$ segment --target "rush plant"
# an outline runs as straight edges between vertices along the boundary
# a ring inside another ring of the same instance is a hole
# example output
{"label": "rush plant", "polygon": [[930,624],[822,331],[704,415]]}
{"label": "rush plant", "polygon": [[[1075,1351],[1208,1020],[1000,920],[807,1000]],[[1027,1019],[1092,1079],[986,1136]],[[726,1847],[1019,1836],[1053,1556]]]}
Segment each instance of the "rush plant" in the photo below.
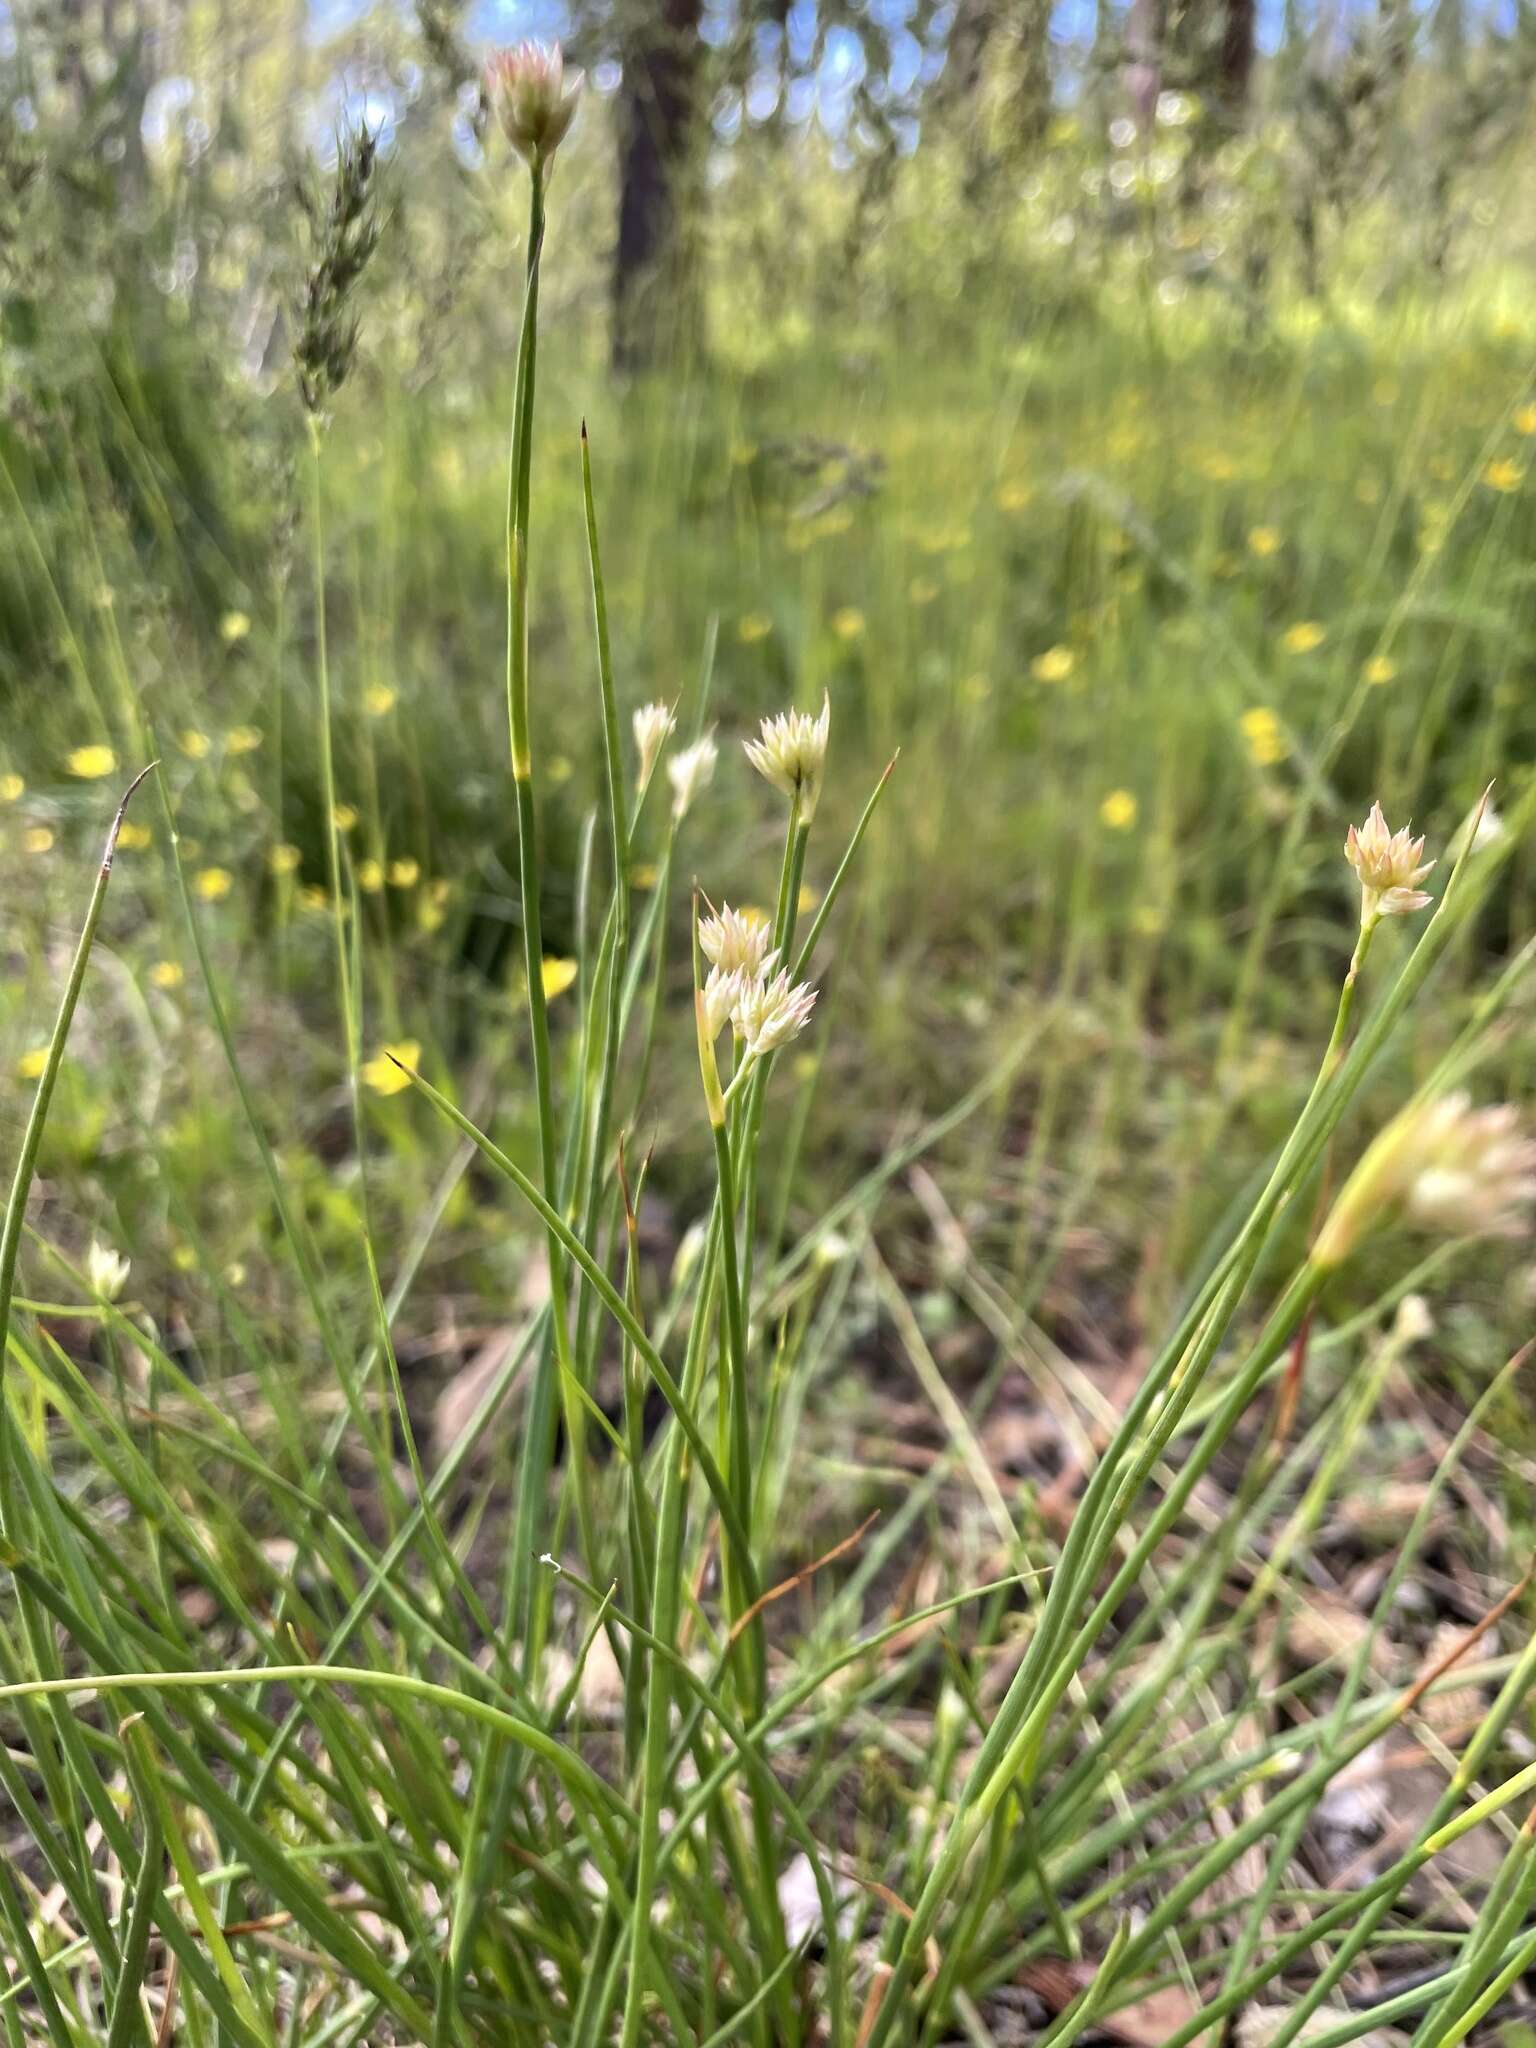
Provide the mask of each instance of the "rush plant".
{"label": "rush plant", "polygon": [[[584,855],[573,1027],[556,1033],[542,921],[540,698],[532,620],[539,307],[549,179],[578,100],[556,57],[526,49],[497,61],[487,88],[528,178],[530,210],[507,485],[505,697],[518,852],[525,1055],[487,1108],[401,1038],[376,1069],[442,1148],[439,1190],[404,1250],[377,1240],[365,1195],[372,1131],[362,1076],[366,944],[338,834],[323,634],[317,690],[331,921],[362,1222],[353,1271],[320,1259],[226,1018],[190,891],[182,890],[208,997],[268,1181],[278,1237],[337,1383],[321,1424],[255,1330],[240,1384],[217,1380],[132,1297],[132,1269],[105,1244],[81,1268],[28,1229],[28,1197],[111,873],[112,831],[39,1075],[0,1240],[0,1777],[8,1852],[0,1864],[0,2023],[11,2046],[188,2042],[307,2048],[382,2042],[882,2048],[964,2036],[987,2048],[1004,1991],[1056,1983],[1040,2038],[1058,2048],[1171,1988],[1166,2048],[1207,2040],[1252,2004],[1285,2004],[1272,2038],[1342,2044],[1391,2020],[1427,2048],[1463,2041],[1536,1956],[1531,1823],[1509,1824],[1536,1777],[1513,1747],[1536,1662],[1514,1586],[1392,1685],[1376,1659],[1443,1495],[1521,1361],[1492,1378],[1442,1445],[1363,1626],[1344,1657],[1278,1676],[1253,1656],[1385,1395],[1429,1325],[1420,1293],[1470,1241],[1515,1225],[1532,1195],[1533,1153],[1508,1110],[1473,1109],[1469,1084],[1533,957],[1519,951],[1395,1120],[1363,1143],[1351,1113],[1532,821],[1536,784],[1494,836],[1470,822],[1431,895],[1422,844],[1372,812],[1346,845],[1364,900],[1332,1031],[1292,1126],[1120,1409],[1099,1403],[1061,1523],[1005,1492],[978,1436],[987,1388],[969,1405],[951,1387],[873,1226],[899,1177],[943,1197],[920,1164],[957,1122],[998,1099],[1037,1051],[1024,1029],[951,1110],[888,1148],[819,1213],[789,1199],[866,835],[897,765],[857,764],[830,700],[773,714],[738,753],[710,726],[713,644],[679,703],[630,703],[613,659],[600,546],[600,461],[570,421],[590,562],[593,724],[602,750],[606,809]],[[471,1172],[496,1188],[533,1241],[547,1288],[445,1447],[423,1448],[396,1359],[396,1331],[453,1192]],[[842,1367],[846,1330],[876,1303],[943,1424],[944,1450],[888,1511],[807,1541],[804,1417]],[[1355,1886],[1323,1893],[1305,1883],[1297,1847],[1343,1773],[1447,1693],[1469,1703],[1441,1794]],[[654,1054],[691,1037],[707,1197],[668,1272],[647,1251]],[[763,787],[783,841],[757,911],[687,884],[693,807],[723,801],[755,844]],[[1494,1829],[1502,1859],[1452,1929],[1422,1923],[1413,1885],[1473,1829]],[[1434,1232],[1434,1250],[1350,1319],[1329,1319],[1330,1292],[1367,1246],[1409,1227]],[[1030,1328],[950,1220],[957,1269],[1006,1364]],[[1428,1960],[1372,2009],[1329,2001],[1392,1942]],[[824,848],[826,790],[864,773],[870,792],[847,843]],[[976,1496],[965,1544],[918,1572],[955,1488]],[[334,323],[301,363],[330,392],[353,335]],[[1378,927],[1424,914],[1412,945],[1376,979]],[[476,1462],[507,1412],[517,1457]],[[520,1159],[510,1097],[531,1106],[531,1155]],[[1213,1519],[1201,1489],[1221,1468],[1226,1510]],[[92,1345],[62,1342],[57,1294]]]}

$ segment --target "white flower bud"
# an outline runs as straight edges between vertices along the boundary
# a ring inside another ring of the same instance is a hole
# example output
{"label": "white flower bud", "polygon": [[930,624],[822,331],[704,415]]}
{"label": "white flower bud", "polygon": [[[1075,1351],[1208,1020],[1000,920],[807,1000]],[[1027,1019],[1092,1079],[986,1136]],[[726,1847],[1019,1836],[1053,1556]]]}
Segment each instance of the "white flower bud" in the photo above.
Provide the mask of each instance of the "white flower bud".
{"label": "white flower bud", "polygon": [[1409,827],[1390,833],[1379,804],[1374,802],[1365,824],[1358,829],[1351,825],[1345,843],[1345,856],[1358,875],[1361,887],[1361,925],[1374,924],[1381,916],[1409,914],[1423,908],[1433,899],[1416,885],[1428,875],[1436,863],[1419,864],[1424,845],[1423,838],[1411,839]]}
{"label": "white flower bud", "polygon": [[512,145],[532,167],[549,162],[572,124],[584,84],[583,73],[574,71],[567,80],[561,46],[526,41],[511,49],[492,54],[485,67],[485,93]]}
{"label": "white flower bud", "polygon": [[129,1276],[131,1263],[127,1257],[94,1239],[89,1246],[86,1265],[89,1281],[96,1293],[109,1302],[117,1300],[122,1294]]}
{"label": "white flower bud", "polygon": [[648,784],[663,746],[675,728],[676,719],[669,707],[659,702],[651,702],[634,711],[632,722],[634,738],[639,760],[639,781],[642,787]]}
{"label": "white flower bud", "polygon": [[699,791],[712,780],[718,756],[718,750],[712,737],[707,735],[692,746],[673,756],[668,763],[668,774],[673,792],[673,816],[678,823],[685,817]]}

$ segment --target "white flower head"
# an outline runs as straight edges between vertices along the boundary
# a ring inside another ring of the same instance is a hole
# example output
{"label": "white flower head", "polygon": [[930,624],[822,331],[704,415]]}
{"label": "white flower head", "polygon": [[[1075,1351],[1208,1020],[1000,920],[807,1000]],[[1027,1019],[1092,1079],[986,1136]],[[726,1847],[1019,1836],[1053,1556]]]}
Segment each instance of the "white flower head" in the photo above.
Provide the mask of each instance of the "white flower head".
{"label": "white flower head", "polygon": [[651,702],[637,709],[633,715],[632,724],[635,743],[639,759],[639,781],[642,787],[648,784],[663,746],[675,729],[676,719],[670,708],[661,702]]}
{"label": "white flower head", "polygon": [[1435,862],[1419,864],[1425,842],[1422,837],[1414,840],[1409,827],[1391,833],[1378,803],[1374,803],[1363,827],[1350,826],[1345,845],[1345,857],[1356,872],[1361,886],[1361,925],[1374,924],[1381,916],[1410,914],[1426,906],[1432,898],[1416,886],[1431,872]]}
{"label": "white flower head", "polygon": [[1339,1264],[1373,1225],[1392,1212],[1418,1227],[1458,1236],[1517,1234],[1527,1226],[1525,1212],[1536,1198],[1536,1142],[1524,1134],[1511,1104],[1474,1109],[1466,1091],[1454,1091],[1434,1100],[1409,1106],[1378,1135],[1346,1184],[1314,1246],[1314,1259],[1325,1268]]}
{"label": "white flower head", "polygon": [[747,976],[739,969],[723,969],[718,965],[711,968],[701,992],[700,1011],[704,1029],[710,1043],[716,1039],[727,1022],[732,1019],[748,992],[751,985]]}
{"label": "white flower head", "polygon": [[779,955],[767,945],[772,933],[770,923],[759,911],[734,909],[724,904],[720,911],[703,920],[699,926],[699,944],[704,955],[713,965],[728,973],[740,970],[750,979],[761,979],[771,973]]}
{"label": "white flower head", "polygon": [[92,1239],[87,1256],[87,1274],[91,1285],[98,1295],[108,1301],[116,1301],[122,1294],[130,1273],[130,1260],[116,1250]]}
{"label": "white flower head", "polygon": [[699,791],[712,780],[718,756],[718,749],[712,736],[707,735],[693,745],[672,756],[668,763],[668,774],[673,792],[673,818],[679,822],[685,817]]}
{"label": "white flower head", "polygon": [[806,984],[792,985],[787,971],[780,971],[774,978],[748,984],[736,1005],[733,1022],[744,1044],[744,1056],[758,1059],[777,1050],[804,1029],[816,1001],[817,991]]}
{"label": "white flower head", "polygon": [[825,692],[820,715],[792,710],[762,721],[759,739],[743,743],[750,763],[778,790],[791,799],[799,797],[800,819],[807,824],[813,818],[821,792],[830,725],[830,702]]}
{"label": "white flower head", "polygon": [[485,67],[485,94],[511,144],[531,166],[543,165],[551,159],[574,121],[585,78],[579,70],[566,77],[561,47],[526,40],[514,48],[493,53]]}

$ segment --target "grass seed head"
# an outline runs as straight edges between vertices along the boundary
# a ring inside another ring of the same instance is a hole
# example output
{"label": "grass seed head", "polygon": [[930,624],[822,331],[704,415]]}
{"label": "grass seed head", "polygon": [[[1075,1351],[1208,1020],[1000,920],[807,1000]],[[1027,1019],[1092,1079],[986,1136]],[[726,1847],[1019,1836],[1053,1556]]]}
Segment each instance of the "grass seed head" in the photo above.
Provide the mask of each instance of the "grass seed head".
{"label": "grass seed head", "polygon": [[750,763],[777,789],[790,799],[799,798],[801,820],[808,824],[814,816],[822,785],[830,724],[830,699],[825,695],[819,716],[792,710],[762,721],[759,739],[743,743]]}
{"label": "grass seed head", "polygon": [[573,123],[584,84],[584,74],[577,70],[566,76],[561,45],[525,41],[510,49],[492,54],[485,68],[485,95],[511,144],[532,168],[549,163]]}
{"label": "grass seed head", "polygon": [[1350,826],[1345,845],[1345,856],[1358,875],[1361,887],[1361,926],[1374,925],[1382,916],[1408,914],[1424,908],[1432,899],[1416,885],[1430,873],[1435,862],[1420,863],[1425,840],[1411,838],[1411,826],[1392,834],[1377,801],[1362,827]]}

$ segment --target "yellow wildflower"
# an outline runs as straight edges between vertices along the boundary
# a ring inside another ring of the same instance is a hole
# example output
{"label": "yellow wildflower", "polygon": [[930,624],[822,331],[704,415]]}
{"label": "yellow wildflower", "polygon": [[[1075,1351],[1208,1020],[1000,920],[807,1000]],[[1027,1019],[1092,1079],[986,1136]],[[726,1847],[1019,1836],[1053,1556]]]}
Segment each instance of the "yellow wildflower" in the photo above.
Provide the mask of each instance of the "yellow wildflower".
{"label": "yellow wildflower", "polygon": [[45,826],[34,826],[27,829],[23,835],[23,849],[30,854],[42,854],[48,852],[54,844],[54,835],[51,829]]}
{"label": "yellow wildflower", "polygon": [[173,1265],[181,1272],[194,1271],[198,1263],[195,1249],[189,1245],[182,1243],[175,1246],[171,1256]]}
{"label": "yellow wildflower", "polygon": [[630,885],[636,890],[647,891],[654,889],[659,878],[659,869],[656,863],[649,862],[636,863],[630,873]]}
{"label": "yellow wildflower", "polygon": [[1253,554],[1261,558],[1267,558],[1277,553],[1282,544],[1282,535],[1274,526],[1260,525],[1251,529],[1248,535],[1248,546]]}
{"label": "yellow wildflower", "polygon": [[1102,823],[1109,829],[1117,831],[1128,831],[1134,826],[1138,813],[1138,804],[1135,795],[1127,789],[1119,788],[1106,794],[1099,807],[1099,815]]}
{"label": "yellow wildflower", "polygon": [[802,884],[797,901],[798,914],[805,915],[815,910],[820,901],[820,893],[809,884]]}
{"label": "yellow wildflower", "polygon": [[1029,486],[1018,482],[1010,482],[1000,486],[995,501],[1002,512],[1013,514],[1023,511],[1030,504],[1033,494]]}
{"label": "yellow wildflower", "polygon": [[170,960],[157,961],[149,970],[148,979],[153,986],[162,990],[170,990],[180,986],[184,979],[184,970],[178,962]]}
{"label": "yellow wildflower", "polygon": [[354,829],[358,821],[359,813],[356,807],[349,803],[339,803],[334,806],[332,816],[336,830],[341,833],[347,833]]}
{"label": "yellow wildflower", "polygon": [[940,585],[930,577],[920,576],[914,578],[909,585],[908,594],[910,601],[917,605],[925,605],[934,601],[939,595]]}
{"label": "yellow wildflower", "polygon": [[1256,707],[1242,714],[1239,724],[1248,744],[1251,757],[1256,764],[1262,766],[1272,765],[1286,757],[1288,748],[1283,729],[1275,712],[1267,707]]}
{"label": "yellow wildflower", "polygon": [[233,756],[259,750],[263,740],[262,730],[252,725],[240,724],[231,729],[226,740],[227,751]]}
{"label": "yellow wildflower", "polygon": [[1036,680],[1048,683],[1056,683],[1066,680],[1072,673],[1075,666],[1075,655],[1071,649],[1063,645],[1056,645],[1037,656],[1031,663],[1031,673]]}
{"label": "yellow wildflower", "polygon": [[383,717],[393,709],[397,701],[397,692],[389,686],[381,683],[375,683],[368,686],[363,693],[364,708],[371,717]]}
{"label": "yellow wildflower", "polygon": [[1525,473],[1519,464],[1508,458],[1496,458],[1488,463],[1483,472],[1482,480],[1487,486],[1501,493],[1511,493],[1519,489]]}
{"label": "yellow wildflower", "polygon": [[47,1046],[37,1046],[23,1053],[16,1062],[16,1073],[21,1080],[35,1080],[41,1076],[46,1066],[49,1050]]}
{"label": "yellow wildflower", "polygon": [[245,612],[238,610],[230,610],[225,613],[221,619],[219,628],[221,637],[228,643],[233,644],[247,637],[251,629],[251,620]]}
{"label": "yellow wildflower", "polygon": [[12,803],[18,800],[24,792],[25,786],[23,778],[19,774],[7,773],[0,776],[0,801]]}
{"label": "yellow wildflower", "polygon": [[203,760],[211,750],[211,742],[208,735],[198,730],[189,728],[183,731],[179,737],[180,748],[187,757],[193,760]]}
{"label": "yellow wildflower", "polygon": [[269,851],[267,858],[270,871],[280,877],[291,875],[298,870],[302,862],[302,851],[292,843],[282,842],[273,846]]}
{"label": "yellow wildflower", "polygon": [[1362,672],[1364,680],[1371,685],[1378,686],[1387,684],[1395,678],[1398,672],[1396,663],[1391,657],[1384,654],[1379,654],[1370,658],[1365,664]]}
{"label": "yellow wildflower", "polygon": [[1512,424],[1516,432],[1524,436],[1536,436],[1536,404],[1527,404],[1517,409],[1512,417]]}
{"label": "yellow wildflower", "polygon": [[578,964],[574,959],[551,956],[545,956],[541,963],[541,978],[542,990],[546,1001],[553,1000],[570,988],[577,979]]}
{"label": "yellow wildflower", "polygon": [[385,873],[383,865],[378,859],[368,858],[358,864],[356,874],[359,888],[366,893],[378,893],[384,886]]}
{"label": "yellow wildflower", "polygon": [[403,889],[413,887],[419,878],[419,864],[414,858],[401,858],[388,863],[387,879],[390,886]]}
{"label": "yellow wildflower", "polygon": [[228,870],[215,866],[199,870],[193,881],[194,892],[205,902],[218,902],[229,895],[232,885],[232,877]]}
{"label": "yellow wildflower", "polygon": [[1303,654],[1313,651],[1326,640],[1326,628],[1317,621],[1306,620],[1297,622],[1287,629],[1281,642],[1289,653]]}
{"label": "yellow wildflower", "polygon": [[752,644],[768,637],[772,630],[772,618],[764,612],[752,612],[742,617],[738,624],[738,638],[745,644]]}
{"label": "yellow wildflower", "polygon": [[832,616],[831,624],[834,635],[842,641],[851,641],[861,636],[866,628],[864,614],[856,607],[848,606],[840,609]]}
{"label": "yellow wildflower", "polygon": [[392,1044],[386,1044],[371,1058],[363,1063],[359,1071],[364,1082],[377,1093],[388,1096],[402,1091],[411,1085],[409,1075],[401,1068],[418,1068],[421,1057],[421,1047],[418,1041],[403,1041]]}
{"label": "yellow wildflower", "polygon": [[74,749],[67,757],[66,766],[71,774],[82,779],[100,779],[113,773],[117,765],[117,758],[112,748],[103,744],[89,744]]}
{"label": "yellow wildflower", "polygon": [[153,842],[153,833],[151,828],[130,819],[124,821],[119,830],[117,845],[120,851],[136,851],[145,849]]}

